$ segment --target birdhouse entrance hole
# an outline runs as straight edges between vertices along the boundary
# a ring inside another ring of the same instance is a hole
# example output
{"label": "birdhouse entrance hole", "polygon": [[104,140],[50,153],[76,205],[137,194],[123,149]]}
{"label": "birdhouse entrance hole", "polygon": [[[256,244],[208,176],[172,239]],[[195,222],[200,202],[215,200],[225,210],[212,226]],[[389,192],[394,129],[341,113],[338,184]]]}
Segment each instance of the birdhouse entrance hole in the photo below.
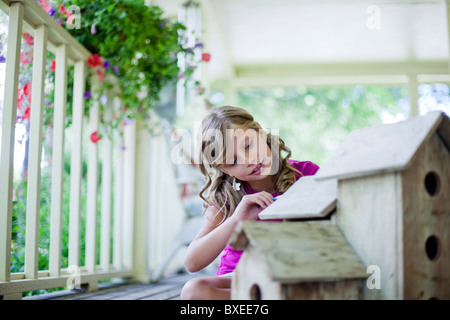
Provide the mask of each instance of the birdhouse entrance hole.
{"label": "birdhouse entrance hole", "polygon": [[440,181],[438,176],[435,172],[431,172],[427,174],[425,178],[425,187],[429,195],[432,196],[436,195],[439,191],[440,185]]}
{"label": "birdhouse entrance hole", "polygon": [[425,249],[427,257],[431,260],[433,260],[437,259],[439,252],[439,239],[435,236],[434,235],[427,238],[425,245]]}
{"label": "birdhouse entrance hole", "polygon": [[259,286],[256,284],[254,284],[250,289],[250,298],[253,300],[261,300],[261,292]]}

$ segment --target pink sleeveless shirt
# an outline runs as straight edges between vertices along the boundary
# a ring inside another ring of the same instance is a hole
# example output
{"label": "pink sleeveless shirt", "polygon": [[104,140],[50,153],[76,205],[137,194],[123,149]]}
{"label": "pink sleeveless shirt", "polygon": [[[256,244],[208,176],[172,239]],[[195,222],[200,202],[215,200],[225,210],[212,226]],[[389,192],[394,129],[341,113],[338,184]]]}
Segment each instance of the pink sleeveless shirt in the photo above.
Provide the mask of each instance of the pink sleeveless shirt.
{"label": "pink sleeveless shirt", "polygon": [[[243,252],[243,251],[233,249],[233,246],[227,245],[221,254],[220,262],[217,270],[216,275],[217,276],[225,274],[232,272],[235,268]],[[309,161],[288,160],[288,163],[299,171],[305,176],[314,175],[319,168],[317,165]],[[252,194],[257,192],[246,184],[244,184],[244,189],[247,194]],[[296,180],[300,179],[302,175],[296,174]],[[273,198],[281,194],[276,193],[272,193]],[[267,220],[270,221],[282,221],[280,220]],[[213,206],[217,207],[216,205],[212,204]]]}

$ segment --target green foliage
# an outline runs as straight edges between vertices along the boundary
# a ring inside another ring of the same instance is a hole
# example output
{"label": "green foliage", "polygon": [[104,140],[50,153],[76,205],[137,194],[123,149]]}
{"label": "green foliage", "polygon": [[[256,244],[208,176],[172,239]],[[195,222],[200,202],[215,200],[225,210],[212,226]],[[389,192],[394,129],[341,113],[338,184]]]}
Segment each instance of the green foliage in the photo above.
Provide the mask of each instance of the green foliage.
{"label": "green foliage", "polygon": [[179,52],[191,53],[183,48],[180,39],[180,35],[185,28],[182,24],[163,17],[163,10],[156,6],[146,6],[142,0],[121,0],[73,0],[65,2],[66,6],[75,5],[81,9],[81,29],[67,29],[70,33],[90,51],[103,57],[109,64],[111,70],[115,65],[118,69],[122,103],[129,111],[127,116],[134,118],[145,118],[148,114],[148,109],[153,108],[159,99],[159,94],[162,88],[169,83],[174,83],[178,76],[179,70],[176,57]]}

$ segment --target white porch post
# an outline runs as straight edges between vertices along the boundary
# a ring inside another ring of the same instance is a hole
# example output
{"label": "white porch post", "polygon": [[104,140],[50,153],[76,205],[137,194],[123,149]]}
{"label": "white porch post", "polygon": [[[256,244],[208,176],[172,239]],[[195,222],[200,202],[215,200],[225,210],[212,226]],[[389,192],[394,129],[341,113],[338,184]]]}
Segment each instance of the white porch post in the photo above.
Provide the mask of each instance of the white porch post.
{"label": "white porch post", "polygon": [[135,182],[136,172],[135,168],[136,160],[136,120],[130,120],[124,129],[124,138],[125,148],[123,158],[123,176],[122,180],[123,184],[122,217],[122,248],[124,248],[122,252],[122,264],[125,268],[132,269],[133,267],[134,239],[135,209]]}
{"label": "white porch post", "polygon": [[9,15],[9,20],[6,65],[6,76],[8,80],[5,85],[3,111],[1,156],[0,161],[0,262],[0,281],[10,281],[11,253],[12,204],[13,176],[15,128],[17,112],[18,82],[19,72],[19,60],[21,48],[21,40],[23,20],[23,4],[19,2],[11,3]]}
{"label": "white porch post", "polygon": [[27,206],[26,221],[25,263],[25,273],[27,278],[37,279],[38,275],[38,260],[40,206],[41,174],[42,138],[42,130],[44,103],[44,95],[45,63],[47,48],[47,26],[43,25],[36,28],[33,64],[32,95],[30,125],[30,144],[28,166],[29,171],[28,176]]}
{"label": "white porch post", "polygon": [[114,148],[115,159],[114,178],[114,224],[113,251],[113,264],[116,269],[121,269],[123,266],[123,223],[122,225],[123,217],[123,179],[124,171],[123,173],[124,153],[121,138],[117,130],[113,133],[115,134],[114,141],[115,139]]}
{"label": "white porch post", "polygon": [[102,182],[101,187],[101,224],[100,257],[100,264],[102,268],[102,271],[109,271],[110,267],[111,253],[110,255],[111,243],[111,215],[112,193],[112,132],[109,127],[113,118],[113,94],[112,90],[107,90],[107,100],[105,108],[104,117],[105,127],[107,131],[102,140],[103,142]]}
{"label": "white porch post", "polygon": [[142,125],[140,121],[137,123],[136,136],[136,153],[135,208],[134,235],[133,268],[134,278],[142,282],[149,282],[151,278],[148,262],[148,249],[149,237],[147,232],[148,216],[148,209],[149,169],[151,160],[149,155],[150,139],[150,134]]}
{"label": "white porch post", "polygon": [[81,190],[82,162],[82,138],[83,128],[84,100],[83,95],[85,90],[86,72],[86,65],[85,61],[81,60],[75,63],[74,74],[73,99],[73,118],[72,122],[73,138],[71,161],[70,184],[70,198],[69,221],[69,237],[68,266],[80,266],[80,212]]}
{"label": "white porch post", "polygon": [[[92,142],[89,137],[88,146],[88,160],[87,183],[87,192],[86,227],[86,237],[85,244],[86,248],[85,253],[85,265],[90,273],[95,273],[97,261],[97,241],[96,237],[97,231],[97,212],[98,174],[98,147],[97,143]],[[90,107],[89,114],[88,136],[97,131],[98,133],[99,125],[99,114],[100,110],[99,99],[100,98],[99,91],[100,85],[97,81],[101,81],[94,76],[91,78],[92,84],[92,95],[93,105]]]}
{"label": "white porch post", "polygon": [[51,205],[50,243],[49,258],[49,270],[51,276],[60,276],[61,262],[62,230],[62,215],[63,193],[64,157],[64,139],[65,121],[67,101],[67,61],[68,45],[62,44],[56,48],[55,93],[55,102],[53,128],[53,155],[52,172]]}

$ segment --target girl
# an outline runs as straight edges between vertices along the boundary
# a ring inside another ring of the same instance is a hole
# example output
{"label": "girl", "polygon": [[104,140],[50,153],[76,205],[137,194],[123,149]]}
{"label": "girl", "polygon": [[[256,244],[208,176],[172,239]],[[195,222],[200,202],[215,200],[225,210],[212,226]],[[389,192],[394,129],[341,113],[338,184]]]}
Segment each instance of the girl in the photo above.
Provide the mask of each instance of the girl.
{"label": "girl", "polygon": [[[227,243],[237,223],[243,220],[258,220],[258,214],[272,203],[274,197],[283,193],[303,175],[313,175],[320,167],[308,161],[302,162],[288,159],[291,155],[290,149],[286,147],[282,139],[271,134],[266,134],[250,114],[243,109],[227,106],[214,109],[202,122],[200,152],[200,169],[206,180],[206,184],[199,193],[204,202],[206,219],[195,238],[188,248],[185,259],[185,265],[190,272],[197,272],[211,263],[221,252],[222,254],[216,276],[193,279],[186,283],[181,293],[181,299],[230,299],[231,287],[231,275],[243,251],[234,250]],[[279,153],[286,150],[287,154],[284,158]]]}

